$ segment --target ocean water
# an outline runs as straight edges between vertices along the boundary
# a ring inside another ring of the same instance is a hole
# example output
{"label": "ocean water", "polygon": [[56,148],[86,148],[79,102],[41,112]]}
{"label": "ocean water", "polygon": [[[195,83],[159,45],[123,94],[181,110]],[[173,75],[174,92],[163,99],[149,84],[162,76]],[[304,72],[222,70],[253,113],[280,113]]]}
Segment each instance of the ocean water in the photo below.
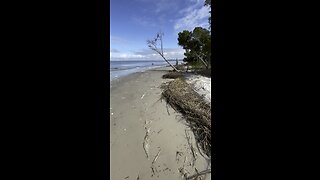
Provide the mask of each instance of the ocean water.
{"label": "ocean water", "polygon": [[[110,81],[111,81],[118,78],[129,75],[136,72],[142,72],[150,69],[162,67],[169,65],[163,60],[158,60],[160,61],[110,61]],[[176,61],[168,61],[172,64],[175,65],[176,63]],[[179,61],[179,65],[181,62],[182,61]]]}

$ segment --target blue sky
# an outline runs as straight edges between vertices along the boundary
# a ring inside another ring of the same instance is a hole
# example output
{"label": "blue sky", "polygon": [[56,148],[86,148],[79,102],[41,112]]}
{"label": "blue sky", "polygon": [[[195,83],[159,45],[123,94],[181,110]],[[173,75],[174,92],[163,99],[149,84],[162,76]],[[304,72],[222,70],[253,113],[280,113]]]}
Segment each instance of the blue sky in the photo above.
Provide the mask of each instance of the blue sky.
{"label": "blue sky", "polygon": [[178,33],[184,30],[193,30],[194,27],[199,26],[206,28],[208,27],[209,8],[204,6],[204,0],[110,0],[110,60],[162,60],[161,56],[148,48],[146,41],[156,37],[157,32],[162,31],[164,34],[163,40],[164,54],[167,59],[182,59],[184,51],[177,43]]}

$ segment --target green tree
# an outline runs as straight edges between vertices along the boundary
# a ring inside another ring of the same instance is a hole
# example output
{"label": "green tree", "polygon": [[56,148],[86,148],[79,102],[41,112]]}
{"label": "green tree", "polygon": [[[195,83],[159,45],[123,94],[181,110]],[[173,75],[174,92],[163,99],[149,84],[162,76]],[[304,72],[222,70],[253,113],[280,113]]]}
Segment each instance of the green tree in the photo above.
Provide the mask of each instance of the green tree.
{"label": "green tree", "polygon": [[[178,45],[182,46],[185,51],[184,55],[185,55],[184,61],[191,62],[201,61],[208,69],[211,63],[211,15],[209,18],[209,22],[210,26],[208,31],[207,29],[200,27],[196,27],[191,31],[184,30],[184,31],[178,33]],[[205,2],[204,6],[207,6],[211,8],[211,0],[205,0]],[[211,14],[211,10],[209,11]]]}
{"label": "green tree", "polygon": [[185,61],[190,62],[194,62],[200,60],[208,69],[209,65],[209,61],[211,54],[211,37],[210,33],[207,29],[200,27],[196,27],[192,32],[185,30],[184,31],[179,33],[178,36],[178,44],[184,48],[186,52],[183,54],[186,56]]}

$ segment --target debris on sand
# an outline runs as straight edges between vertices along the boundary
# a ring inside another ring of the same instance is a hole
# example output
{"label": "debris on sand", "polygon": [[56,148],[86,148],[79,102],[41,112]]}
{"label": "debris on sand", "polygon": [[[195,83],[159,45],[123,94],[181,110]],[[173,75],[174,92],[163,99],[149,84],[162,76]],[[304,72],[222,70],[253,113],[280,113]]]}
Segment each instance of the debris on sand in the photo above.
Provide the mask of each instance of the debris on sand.
{"label": "debris on sand", "polygon": [[185,133],[188,144],[190,148],[193,159],[192,162],[192,168],[195,164],[197,153],[196,153],[192,144],[190,141],[191,141],[191,138],[186,129],[185,132]]}
{"label": "debris on sand", "polygon": [[149,149],[149,131],[151,130],[145,127],[146,132],[143,143],[143,148],[145,152],[147,159],[149,159],[149,151],[148,153]]}
{"label": "debris on sand", "polygon": [[183,77],[183,73],[179,72],[170,72],[162,76],[163,79],[174,79]]}
{"label": "debris on sand", "polygon": [[176,161],[179,162],[179,156],[182,156],[183,154],[183,152],[177,151],[176,152]]}
{"label": "debris on sand", "polygon": [[145,92],[141,97],[142,100],[146,94]]}
{"label": "debris on sand", "polygon": [[211,173],[211,169],[209,169],[199,172],[196,170],[196,174],[192,175],[188,177],[186,177],[186,180],[190,180],[193,179],[197,180],[198,178],[199,177],[208,174],[206,173]]}
{"label": "debris on sand", "polygon": [[163,85],[162,88],[163,89],[162,96],[171,107],[182,114],[192,131],[195,137],[197,144],[201,149],[205,155],[211,158],[211,106],[206,103],[200,95],[193,90],[187,82],[180,78],[178,78],[165,85]]}
{"label": "debris on sand", "polygon": [[154,164],[158,158],[161,151],[161,148],[159,151],[152,162],[152,164]]}

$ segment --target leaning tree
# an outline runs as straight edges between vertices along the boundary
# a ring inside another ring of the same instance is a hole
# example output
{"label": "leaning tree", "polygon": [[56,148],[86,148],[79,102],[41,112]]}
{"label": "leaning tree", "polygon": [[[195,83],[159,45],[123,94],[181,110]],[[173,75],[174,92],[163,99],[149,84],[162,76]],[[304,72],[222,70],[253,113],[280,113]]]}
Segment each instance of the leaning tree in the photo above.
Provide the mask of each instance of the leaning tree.
{"label": "leaning tree", "polygon": [[[179,71],[164,57],[163,48],[162,36],[165,35],[161,32],[159,32],[158,34],[157,32],[157,37],[151,40],[147,40],[148,47],[152,50],[156,52],[175,70],[173,71]],[[156,42],[159,42],[160,40],[161,49],[158,48],[158,43]]]}
{"label": "leaning tree", "polygon": [[211,46],[210,31],[207,30],[201,27],[195,27],[193,31],[189,31],[185,30],[184,31],[179,33],[178,36],[178,45],[182,46],[186,51],[185,55],[188,62],[193,61],[199,59],[203,63],[206,68],[209,68],[209,65],[210,61],[209,61],[211,54]]}

